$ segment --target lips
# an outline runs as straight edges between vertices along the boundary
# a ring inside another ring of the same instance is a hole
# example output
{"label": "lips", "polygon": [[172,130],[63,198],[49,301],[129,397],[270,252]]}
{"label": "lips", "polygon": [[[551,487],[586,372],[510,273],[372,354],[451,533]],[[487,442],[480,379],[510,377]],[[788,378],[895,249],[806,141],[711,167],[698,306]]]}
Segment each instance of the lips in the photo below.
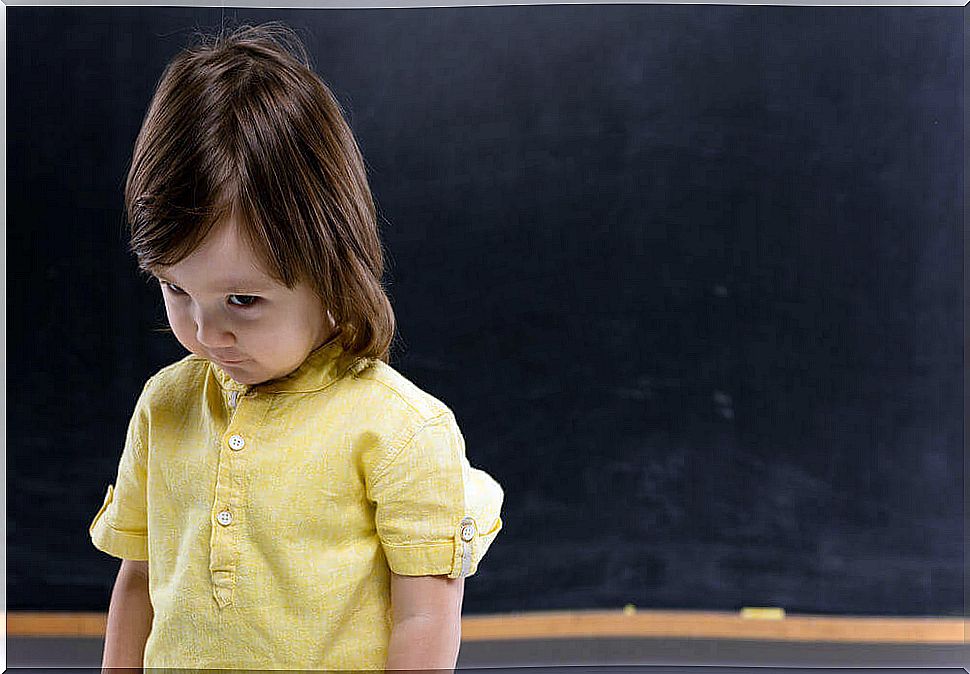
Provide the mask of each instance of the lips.
{"label": "lips", "polygon": [[219,358],[215,356],[214,358],[218,363],[228,365],[232,365],[240,363],[245,362],[246,359],[236,359],[232,360]]}

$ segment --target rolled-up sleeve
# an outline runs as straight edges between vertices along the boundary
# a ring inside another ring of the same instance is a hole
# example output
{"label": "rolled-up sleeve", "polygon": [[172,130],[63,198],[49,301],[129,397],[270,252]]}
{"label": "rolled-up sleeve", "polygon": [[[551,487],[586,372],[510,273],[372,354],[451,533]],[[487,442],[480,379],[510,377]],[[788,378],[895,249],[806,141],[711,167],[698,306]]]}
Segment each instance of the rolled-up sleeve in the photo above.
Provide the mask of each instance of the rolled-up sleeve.
{"label": "rolled-up sleeve", "polygon": [[148,425],[147,403],[150,379],[142,391],[129,422],[115,482],[108,485],[102,504],[88,527],[93,546],[106,553],[123,559],[148,560],[146,444]]}
{"label": "rolled-up sleeve", "polygon": [[466,456],[464,439],[450,410],[422,423],[368,478],[368,494],[376,506],[376,529],[390,569],[400,575],[446,575],[451,578],[467,577],[473,574],[502,527],[500,513],[504,495],[501,486],[486,472],[470,466]]}

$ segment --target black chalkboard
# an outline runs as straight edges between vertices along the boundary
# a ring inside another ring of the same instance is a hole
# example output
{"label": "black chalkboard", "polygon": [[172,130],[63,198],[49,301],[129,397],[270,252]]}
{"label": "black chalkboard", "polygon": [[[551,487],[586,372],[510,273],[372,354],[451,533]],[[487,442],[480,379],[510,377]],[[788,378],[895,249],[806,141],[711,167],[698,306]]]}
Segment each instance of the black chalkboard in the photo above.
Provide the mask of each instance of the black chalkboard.
{"label": "black chalkboard", "polygon": [[153,330],[165,321],[158,290],[139,280],[124,238],[122,189],[133,143],[160,71],[196,28],[216,29],[220,22],[284,21],[302,34],[317,70],[343,103],[367,162],[390,259],[388,281],[400,328],[392,365],[454,409],[472,462],[496,477],[506,490],[505,528],[465,591],[465,613],[621,607],[733,610],[748,604],[827,614],[960,615],[963,607],[963,386],[964,10],[945,7],[814,7],[622,4],[318,10],[8,7],[7,209],[8,609],[105,610],[118,561],[92,548],[86,530],[116,469],[128,416],[146,376],[185,354],[172,336]]}

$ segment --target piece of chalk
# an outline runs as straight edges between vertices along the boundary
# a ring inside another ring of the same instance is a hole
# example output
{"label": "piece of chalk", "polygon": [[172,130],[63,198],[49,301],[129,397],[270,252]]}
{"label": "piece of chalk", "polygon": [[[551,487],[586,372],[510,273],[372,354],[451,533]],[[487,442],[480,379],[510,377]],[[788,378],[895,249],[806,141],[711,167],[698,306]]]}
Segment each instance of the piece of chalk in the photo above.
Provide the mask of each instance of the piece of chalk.
{"label": "piece of chalk", "polygon": [[773,620],[782,619],[786,616],[783,608],[771,607],[743,607],[741,610],[741,617],[751,619],[766,619]]}
{"label": "piece of chalk", "polygon": [[636,614],[636,609],[635,605],[627,603],[623,608],[623,613],[627,615]]}

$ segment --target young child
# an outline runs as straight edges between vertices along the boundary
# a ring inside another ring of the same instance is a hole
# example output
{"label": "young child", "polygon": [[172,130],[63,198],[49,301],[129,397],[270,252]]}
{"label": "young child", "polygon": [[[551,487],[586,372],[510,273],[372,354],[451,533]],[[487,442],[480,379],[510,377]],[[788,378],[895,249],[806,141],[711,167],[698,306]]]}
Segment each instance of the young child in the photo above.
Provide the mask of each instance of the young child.
{"label": "young child", "polygon": [[122,560],[108,614],[103,667],[266,669],[447,669],[456,666],[463,580],[473,573],[502,526],[503,490],[489,475],[468,465],[462,435],[449,408],[386,364],[395,321],[381,282],[383,262],[374,206],[358,148],[337,101],[311,69],[299,39],[282,24],[272,23],[207,38],[179,53],[164,71],[135,145],[125,196],[132,243],[141,270],[158,280],[171,330],[190,355],[158,371],[144,385],[129,423],[115,481],[89,527],[94,546]]}

